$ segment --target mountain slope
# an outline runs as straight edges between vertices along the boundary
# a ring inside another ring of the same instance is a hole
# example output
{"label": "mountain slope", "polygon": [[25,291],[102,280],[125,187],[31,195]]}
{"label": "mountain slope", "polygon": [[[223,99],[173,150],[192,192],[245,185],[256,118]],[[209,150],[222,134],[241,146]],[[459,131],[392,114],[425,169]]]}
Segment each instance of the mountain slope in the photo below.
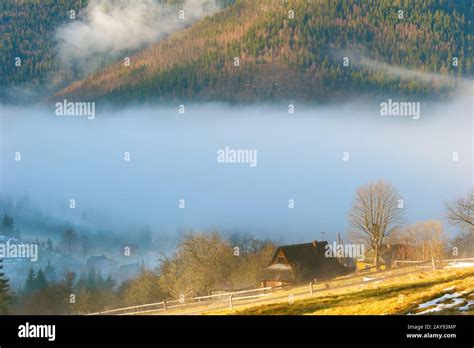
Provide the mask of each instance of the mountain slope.
{"label": "mountain slope", "polygon": [[[75,49],[82,50],[81,54],[104,43],[101,39],[115,40],[103,32],[97,32],[97,26],[103,25],[105,29],[128,26],[130,22],[121,22],[119,17],[128,11],[136,15],[141,11],[133,12],[136,8],[132,1],[114,0],[2,0],[0,4],[0,30],[2,34],[0,41],[0,101],[12,103],[32,102],[56,92],[60,88],[64,88],[79,78],[84,78],[86,73],[92,71],[98,67],[105,67],[111,63],[120,47],[114,51],[94,56],[94,62],[88,61],[83,66],[81,61],[74,58]],[[181,8],[191,11],[202,6],[204,12],[227,7],[235,0],[147,0],[156,16],[152,18],[161,24],[152,24],[146,21],[150,18],[142,18],[142,23],[135,23],[138,28],[154,29],[153,35],[159,36],[161,29],[164,33],[176,30],[178,20],[160,20]],[[136,52],[136,46],[143,48],[144,43],[134,42],[130,48],[125,45],[122,52]],[[97,44],[87,45],[89,33],[97,37]],[[203,14],[198,11],[195,17],[189,16],[183,25],[193,21]],[[148,41],[151,36],[142,30],[141,33]],[[75,17],[71,18],[72,9]],[[113,9],[112,13],[106,10]]]}
{"label": "mountain slope", "polygon": [[[193,26],[139,52],[131,57],[131,66],[124,66],[122,60],[56,93],[53,99],[107,100],[117,102],[140,101],[168,101],[174,99],[248,101],[283,99],[325,100],[363,94],[408,94],[418,96],[447,95],[451,90],[452,84],[449,79],[420,79],[388,73],[382,64],[378,68],[370,62],[382,62],[398,67],[449,77],[473,76],[473,31],[472,22],[473,6],[470,1],[426,1],[420,2],[398,1],[315,1],[291,0],[278,2],[269,0],[247,1],[240,0],[214,16],[206,18]],[[343,57],[348,57],[349,66],[343,64]],[[458,67],[452,64],[454,56],[458,59]],[[234,65],[236,57],[240,59],[239,66]]]}
{"label": "mountain slope", "polygon": [[[54,35],[55,30],[60,26],[68,22],[69,18],[68,12],[73,9],[79,13],[87,4],[86,0],[40,1],[27,0],[29,1],[3,0],[0,4],[0,31],[2,35],[0,41],[0,100],[18,99],[19,87],[28,83],[28,87],[36,89],[40,86],[44,87],[50,80],[50,72],[60,70],[62,64],[57,64],[55,59],[56,53]],[[74,75],[70,72],[61,71],[59,80],[68,81]],[[21,60],[21,66],[15,65],[17,57]]]}

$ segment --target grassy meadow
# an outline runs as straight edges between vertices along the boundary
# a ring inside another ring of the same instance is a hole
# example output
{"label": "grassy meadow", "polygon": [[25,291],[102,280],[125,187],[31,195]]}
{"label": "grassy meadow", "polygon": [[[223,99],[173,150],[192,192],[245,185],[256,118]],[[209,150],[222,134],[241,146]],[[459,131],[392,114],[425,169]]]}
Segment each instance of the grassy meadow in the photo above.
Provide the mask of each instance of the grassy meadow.
{"label": "grassy meadow", "polygon": [[460,311],[459,307],[465,306],[469,300],[474,300],[474,267],[469,268],[432,270],[412,273],[390,278],[390,272],[383,272],[371,278],[369,282],[339,289],[316,292],[312,295],[306,295],[299,297],[294,296],[293,303],[283,296],[297,293],[298,289],[294,289],[278,292],[273,295],[280,298],[274,302],[262,304],[254,303],[239,307],[233,310],[227,310],[210,312],[207,314],[267,315],[375,315],[414,314],[434,307],[434,305],[418,310],[418,305],[437,298],[445,294],[462,293],[459,297],[459,305],[449,308],[452,299],[447,299],[441,302],[446,306],[433,314],[474,314],[474,306],[470,306],[467,310]]}

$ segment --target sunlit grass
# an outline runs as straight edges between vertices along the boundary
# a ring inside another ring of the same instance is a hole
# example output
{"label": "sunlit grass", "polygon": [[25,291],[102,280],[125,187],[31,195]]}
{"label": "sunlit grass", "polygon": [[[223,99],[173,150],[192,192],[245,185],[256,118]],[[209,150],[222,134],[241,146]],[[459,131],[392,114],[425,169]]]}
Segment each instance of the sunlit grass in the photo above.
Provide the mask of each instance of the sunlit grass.
{"label": "sunlit grass", "polygon": [[[413,312],[419,304],[435,298],[443,294],[443,290],[455,285],[455,291],[474,289],[474,268],[430,271],[417,273],[391,279],[383,279],[379,282],[375,282],[337,290],[317,293],[312,297],[308,296],[299,300],[295,297],[295,302],[291,305],[287,300],[276,303],[259,305],[255,304],[231,311],[229,310],[217,312],[211,314],[273,315],[328,315],[375,314],[379,315],[388,314],[405,314]],[[462,314],[459,310],[453,309],[440,312],[439,314]],[[463,313],[472,315],[472,307]]]}

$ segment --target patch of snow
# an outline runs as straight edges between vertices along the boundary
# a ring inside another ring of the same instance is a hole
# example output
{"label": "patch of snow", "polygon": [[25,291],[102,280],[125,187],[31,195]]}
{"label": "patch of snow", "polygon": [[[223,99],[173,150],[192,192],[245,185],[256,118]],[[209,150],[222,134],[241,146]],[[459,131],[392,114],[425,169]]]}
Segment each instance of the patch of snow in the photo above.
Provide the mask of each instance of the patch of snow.
{"label": "patch of snow", "polygon": [[467,302],[466,305],[463,306],[458,308],[460,312],[461,311],[467,311],[471,305],[474,305],[474,300],[471,300]]}
{"label": "patch of snow", "polygon": [[21,244],[21,241],[15,238],[9,237],[4,235],[0,235],[0,243],[5,244],[8,242],[11,244]]}
{"label": "patch of snow", "polygon": [[443,291],[447,292],[455,290],[456,287],[455,286],[451,286],[451,287],[446,288],[441,291]]}
{"label": "patch of snow", "polygon": [[467,262],[450,262],[448,266],[444,267],[446,269],[461,268],[474,267],[474,262],[469,262],[465,261]]}
{"label": "patch of snow", "polygon": [[[418,309],[429,308],[430,309],[421,312],[415,313],[415,315],[420,315],[434,312],[438,312],[443,310],[449,308],[455,307],[464,302],[465,300],[464,298],[460,298],[464,293],[456,293],[451,294],[445,294],[442,296],[427,302],[423,303],[418,306]],[[452,300],[448,303],[443,303],[447,300]],[[434,307],[430,308],[429,307]]]}
{"label": "patch of snow", "polygon": [[364,277],[363,276],[362,281],[371,281],[377,278]]}

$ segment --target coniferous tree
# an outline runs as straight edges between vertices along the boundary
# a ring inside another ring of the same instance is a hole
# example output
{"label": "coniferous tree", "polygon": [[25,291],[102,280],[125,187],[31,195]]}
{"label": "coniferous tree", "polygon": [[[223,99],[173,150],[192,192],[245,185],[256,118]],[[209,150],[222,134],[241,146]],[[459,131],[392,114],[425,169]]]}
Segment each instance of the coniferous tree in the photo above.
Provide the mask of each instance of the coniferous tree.
{"label": "coniferous tree", "polygon": [[7,215],[8,214],[4,214],[4,216],[2,220],[2,233],[3,235],[12,237],[14,234],[14,222],[12,217]]}
{"label": "coniferous tree", "polygon": [[29,294],[35,291],[35,282],[36,274],[32,267],[31,267],[25,281],[24,292],[28,294]]}
{"label": "coniferous tree", "polygon": [[0,314],[7,314],[8,310],[8,307],[13,299],[8,282],[8,277],[7,279],[3,271],[3,266],[2,259],[0,259]]}
{"label": "coniferous tree", "polygon": [[48,262],[48,263],[45,269],[44,273],[47,281],[53,283],[57,281],[57,275],[55,269],[55,268],[51,263],[49,259]]}
{"label": "coniferous tree", "polygon": [[12,236],[13,237],[17,239],[20,239],[21,237],[21,232],[18,226],[16,226],[14,230],[14,232]]}
{"label": "coniferous tree", "polygon": [[51,239],[49,237],[46,244],[47,244],[47,249],[49,252],[53,251],[53,243]]}
{"label": "coniferous tree", "polygon": [[36,275],[35,280],[35,290],[39,290],[43,289],[47,286],[47,282],[45,274],[41,268],[40,268]]}
{"label": "coniferous tree", "polygon": [[111,290],[116,284],[116,283],[111,276],[110,274],[106,279],[103,284],[103,287],[108,290]]}
{"label": "coniferous tree", "polygon": [[62,238],[63,238],[63,247],[65,251],[71,255],[74,251],[75,251],[78,238],[77,232],[72,228],[69,228],[64,231]]}

